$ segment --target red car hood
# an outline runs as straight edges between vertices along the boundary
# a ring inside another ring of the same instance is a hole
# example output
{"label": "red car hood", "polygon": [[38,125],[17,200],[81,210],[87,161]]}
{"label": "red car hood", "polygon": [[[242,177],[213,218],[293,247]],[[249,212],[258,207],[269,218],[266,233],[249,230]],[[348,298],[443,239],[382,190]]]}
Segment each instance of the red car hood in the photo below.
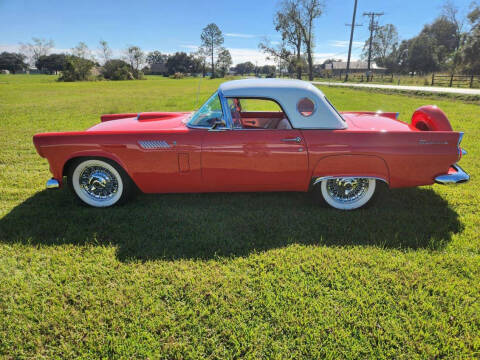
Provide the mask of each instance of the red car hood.
{"label": "red car hood", "polygon": [[191,112],[166,112],[162,113],[158,112],[154,112],[150,113],[141,113],[137,116],[131,117],[132,114],[124,114],[126,115],[130,115],[130,117],[121,118],[122,114],[114,115],[108,115],[102,116],[102,122],[88,129],[87,132],[122,132],[165,131],[183,131],[187,130],[185,123],[188,118],[191,114]]}
{"label": "red car hood", "polygon": [[397,121],[398,113],[386,113],[364,112],[343,112],[342,115],[348,125],[348,129],[351,131],[417,131],[419,130],[408,124],[398,120]]}

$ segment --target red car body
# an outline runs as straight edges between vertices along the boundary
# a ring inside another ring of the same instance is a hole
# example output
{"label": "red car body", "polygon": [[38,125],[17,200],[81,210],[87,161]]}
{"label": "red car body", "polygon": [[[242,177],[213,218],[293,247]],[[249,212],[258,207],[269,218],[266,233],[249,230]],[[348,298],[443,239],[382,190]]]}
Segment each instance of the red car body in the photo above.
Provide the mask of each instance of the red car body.
{"label": "red car body", "polygon": [[[429,106],[420,109],[415,113],[412,125],[399,121],[396,113],[342,112],[341,116],[345,122],[344,129],[314,129],[302,128],[280,129],[264,129],[257,131],[237,131],[229,129],[214,131],[210,128],[189,127],[186,121],[192,114],[188,112],[169,112],[103,115],[102,122],[85,131],[36,134],[33,140],[39,154],[48,159],[51,173],[60,186],[71,161],[83,157],[105,158],[117,163],[126,172],[141,191],[147,193],[286,191],[308,191],[315,179],[334,177],[369,177],[384,181],[392,188],[409,187],[434,184],[436,177],[457,173],[459,168],[453,166],[461,159],[462,151],[459,146],[462,134],[452,130],[446,116],[436,107]],[[240,115],[252,124],[266,119],[280,116],[275,112],[250,112]]]}

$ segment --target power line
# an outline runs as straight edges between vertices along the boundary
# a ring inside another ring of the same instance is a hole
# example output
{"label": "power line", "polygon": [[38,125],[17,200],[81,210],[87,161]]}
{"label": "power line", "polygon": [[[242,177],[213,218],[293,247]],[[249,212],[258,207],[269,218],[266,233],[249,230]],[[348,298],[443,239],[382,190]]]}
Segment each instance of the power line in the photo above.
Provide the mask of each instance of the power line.
{"label": "power line", "polygon": [[373,34],[378,28],[378,22],[375,22],[375,17],[379,17],[384,15],[384,12],[364,12],[362,16],[366,16],[370,17],[370,22],[369,26],[370,34],[369,42],[368,63],[368,71],[370,71],[371,67],[372,44],[373,40]]}

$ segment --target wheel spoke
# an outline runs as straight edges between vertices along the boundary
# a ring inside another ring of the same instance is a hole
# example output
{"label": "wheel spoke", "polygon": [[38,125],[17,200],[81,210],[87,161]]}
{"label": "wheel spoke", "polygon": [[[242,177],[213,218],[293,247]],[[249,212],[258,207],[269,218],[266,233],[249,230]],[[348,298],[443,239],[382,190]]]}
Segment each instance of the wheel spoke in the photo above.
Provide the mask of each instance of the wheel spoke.
{"label": "wheel spoke", "polygon": [[114,197],[118,190],[118,182],[116,178],[108,169],[101,166],[92,166],[84,168],[78,180],[84,193],[91,198],[98,201],[104,201]]}
{"label": "wheel spoke", "polygon": [[361,178],[339,178],[337,179],[331,179],[327,181],[327,191],[329,196],[336,201],[347,204],[348,203],[353,203],[359,200],[364,197],[367,192],[369,188],[369,180]]}

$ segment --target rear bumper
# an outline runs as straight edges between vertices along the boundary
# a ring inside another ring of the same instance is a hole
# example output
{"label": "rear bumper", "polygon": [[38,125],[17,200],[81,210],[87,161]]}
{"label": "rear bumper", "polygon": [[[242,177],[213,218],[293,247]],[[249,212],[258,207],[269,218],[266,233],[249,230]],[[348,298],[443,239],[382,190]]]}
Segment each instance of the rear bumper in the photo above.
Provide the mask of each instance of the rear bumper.
{"label": "rear bumper", "polygon": [[458,165],[456,164],[451,166],[449,172],[446,174],[438,176],[435,178],[435,182],[439,184],[447,185],[465,183],[469,181],[471,177]]}
{"label": "rear bumper", "polygon": [[60,185],[59,181],[53,178],[47,180],[46,184],[46,188],[49,189],[57,189],[61,186]]}

